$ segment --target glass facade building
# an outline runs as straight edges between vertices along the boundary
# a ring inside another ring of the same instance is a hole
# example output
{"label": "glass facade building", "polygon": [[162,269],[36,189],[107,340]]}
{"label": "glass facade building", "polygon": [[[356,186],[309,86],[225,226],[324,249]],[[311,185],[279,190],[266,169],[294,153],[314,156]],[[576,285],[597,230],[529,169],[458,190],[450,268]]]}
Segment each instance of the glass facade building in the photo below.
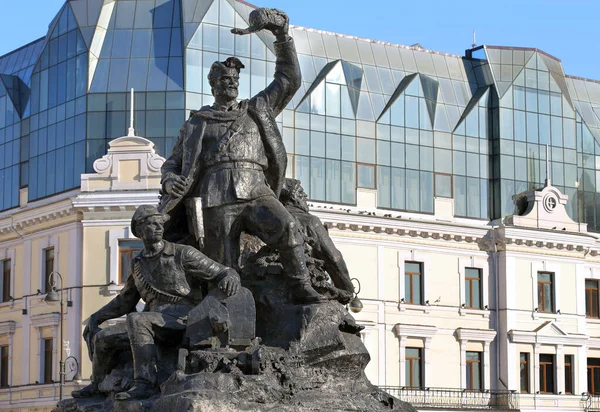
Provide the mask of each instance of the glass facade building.
{"label": "glass facade building", "polygon": [[[435,197],[454,198],[456,216],[492,220],[514,213],[513,195],[544,184],[548,163],[553,184],[569,196],[568,210],[573,220],[587,222],[590,230],[600,231],[600,128],[600,82],[564,75],[560,60],[537,49],[483,46],[459,56],[292,26],[303,75],[302,87],[278,119],[288,154],[288,175],[302,180],[310,200],[340,204],[356,204],[356,187],[377,190],[378,208],[433,214]],[[233,27],[246,27],[251,4],[236,0],[68,0],[52,22],[45,37],[0,58],[0,210],[8,210],[19,205],[19,190],[27,187],[30,202],[78,187],[81,173],[92,171],[92,162],[106,153],[109,140],[126,134],[129,108],[128,89],[135,88],[135,127],[138,134],[155,142],[158,154],[168,156],[188,112],[213,102],[206,76],[212,62],[235,55],[245,64],[240,80],[240,98],[248,98],[267,86],[274,71],[273,38],[268,32],[236,37],[229,31]]]}

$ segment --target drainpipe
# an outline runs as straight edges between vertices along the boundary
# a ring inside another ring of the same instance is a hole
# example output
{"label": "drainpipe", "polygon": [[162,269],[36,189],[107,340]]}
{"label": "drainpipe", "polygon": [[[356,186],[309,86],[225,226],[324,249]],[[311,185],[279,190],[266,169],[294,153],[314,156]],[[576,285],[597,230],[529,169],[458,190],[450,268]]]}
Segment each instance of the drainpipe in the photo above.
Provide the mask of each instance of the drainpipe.
{"label": "drainpipe", "polygon": [[[494,271],[495,283],[495,288],[496,300],[495,304],[496,308],[495,325],[495,329],[498,335],[500,320],[499,321],[500,309],[500,297],[499,288],[500,284],[499,279],[498,254],[496,240],[496,227],[492,224],[492,236],[493,252],[492,258]],[[500,353],[501,349],[500,347],[499,340],[497,340],[496,347],[496,365],[498,377],[498,381],[503,385],[506,390],[508,390],[508,386],[506,384],[503,380],[501,374],[501,358]]]}

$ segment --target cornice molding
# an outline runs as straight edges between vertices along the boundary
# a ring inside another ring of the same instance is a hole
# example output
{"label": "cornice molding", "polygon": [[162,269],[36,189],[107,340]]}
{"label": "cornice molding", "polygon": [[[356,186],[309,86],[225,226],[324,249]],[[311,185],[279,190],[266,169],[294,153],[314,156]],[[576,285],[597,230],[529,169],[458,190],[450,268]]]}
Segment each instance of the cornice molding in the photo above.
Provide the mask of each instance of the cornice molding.
{"label": "cornice molding", "polygon": [[487,329],[479,329],[457,328],[456,331],[456,338],[460,341],[465,341],[488,342],[492,342],[496,336],[497,332],[495,330]]}
{"label": "cornice molding", "polygon": [[109,192],[82,193],[71,200],[74,208],[84,213],[91,212],[128,211],[134,211],[138,206],[146,204],[152,204],[157,205],[159,201],[159,194],[158,190],[147,190],[143,191],[131,191]]}
{"label": "cornice molding", "polygon": [[16,231],[20,231],[28,228],[32,226],[48,222],[57,221],[67,217],[77,215],[77,210],[74,209],[70,198],[59,199],[51,203],[39,205],[29,204],[26,208],[15,210],[12,215],[6,216],[0,220],[0,235]]}
{"label": "cornice molding", "polygon": [[413,337],[418,338],[431,338],[437,333],[438,329],[436,326],[424,325],[408,324],[404,324],[398,323],[391,329],[397,338]]}
{"label": "cornice molding", "polygon": [[3,321],[5,322],[0,322],[0,335],[14,334],[16,327],[16,322],[12,321]]}
{"label": "cornice molding", "polygon": [[49,313],[43,314],[33,315],[30,317],[31,325],[37,328],[48,326],[58,326],[60,321],[60,314],[55,312]]}
{"label": "cornice molding", "polygon": [[319,217],[328,229],[395,236],[410,238],[476,245],[483,251],[495,251],[518,250],[526,252],[530,248],[535,248],[535,254],[543,250],[566,253],[578,252],[582,253],[584,258],[588,253],[593,257],[600,255],[600,240],[595,235],[561,231],[541,230],[534,228],[520,228],[503,226],[497,227],[468,225],[463,222],[443,222],[434,220],[418,219],[406,219],[399,217],[393,218],[390,214],[380,217],[380,211],[359,211],[349,208],[340,211],[334,210],[326,210],[319,207],[311,209],[311,213]]}

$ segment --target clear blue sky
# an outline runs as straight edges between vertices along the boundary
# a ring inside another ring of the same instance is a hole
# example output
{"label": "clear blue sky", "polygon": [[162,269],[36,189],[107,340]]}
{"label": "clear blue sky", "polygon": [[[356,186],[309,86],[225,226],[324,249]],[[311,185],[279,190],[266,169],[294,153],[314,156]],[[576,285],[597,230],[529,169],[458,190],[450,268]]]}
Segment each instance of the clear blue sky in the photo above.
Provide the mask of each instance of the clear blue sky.
{"label": "clear blue sky", "polygon": [[[472,29],[476,30],[477,44],[536,47],[561,59],[566,73],[572,75],[600,80],[600,37],[597,30],[600,25],[600,0],[506,0],[500,1],[468,0],[249,0],[255,5],[265,7],[277,7],[287,12],[291,17],[292,24],[405,45],[419,43],[426,49],[462,55],[472,42]],[[44,35],[51,20],[63,4],[65,0],[1,0],[0,5],[0,56]]]}

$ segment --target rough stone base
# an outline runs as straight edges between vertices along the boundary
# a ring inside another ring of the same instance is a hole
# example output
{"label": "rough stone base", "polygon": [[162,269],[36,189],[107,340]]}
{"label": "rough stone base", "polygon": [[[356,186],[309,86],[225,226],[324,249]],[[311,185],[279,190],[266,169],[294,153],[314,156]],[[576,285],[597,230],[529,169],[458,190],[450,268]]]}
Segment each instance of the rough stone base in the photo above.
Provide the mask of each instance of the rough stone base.
{"label": "rough stone base", "polygon": [[281,306],[272,319],[283,325],[277,316],[288,317],[294,313],[286,329],[288,334],[295,333],[295,338],[285,348],[256,344],[241,351],[193,351],[188,354],[185,364],[185,371],[178,370],[162,383],[160,392],[152,398],[141,401],[115,402],[112,397],[81,400],[65,400],[54,410],[58,412],[98,412],[102,411],[135,412],[266,411],[416,411],[413,407],[380,390],[369,382],[363,371],[369,360],[369,355],[356,330],[346,325],[354,321],[342,306],[337,301],[313,305],[292,305],[280,302]]}
{"label": "rough stone base", "polygon": [[73,399],[63,401],[54,411],[61,412],[98,412],[102,411],[131,412],[187,411],[191,412],[220,411],[224,412],[245,411],[280,411],[285,412],[324,411],[417,411],[409,405],[398,400],[370,385],[364,376],[354,379],[319,376],[309,380],[296,380],[290,376],[283,379],[274,376],[258,375],[244,375],[205,373],[186,375],[177,371],[163,386],[161,394],[143,401],[124,401],[116,402],[111,398],[97,398],[77,401]]}

